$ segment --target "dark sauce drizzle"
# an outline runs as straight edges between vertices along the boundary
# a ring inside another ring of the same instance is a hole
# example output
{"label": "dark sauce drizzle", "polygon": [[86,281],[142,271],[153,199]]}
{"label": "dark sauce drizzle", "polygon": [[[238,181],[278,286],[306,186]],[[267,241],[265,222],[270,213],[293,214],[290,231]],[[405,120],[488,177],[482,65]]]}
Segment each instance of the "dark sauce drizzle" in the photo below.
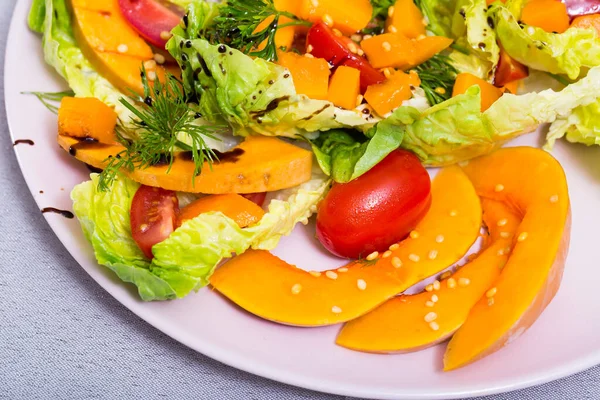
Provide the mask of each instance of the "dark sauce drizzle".
{"label": "dark sauce drizzle", "polygon": [[19,139],[14,141],[13,146],[15,146],[19,144],[26,144],[32,146],[35,144],[33,140],[27,139]]}
{"label": "dark sauce drizzle", "polygon": [[[239,159],[245,152],[243,149],[237,148],[230,151],[223,153],[215,150],[214,153],[218,159],[215,160],[215,164],[228,163],[236,163]],[[185,152],[181,152],[179,156],[182,160],[189,161],[193,161],[193,154],[190,150]]]}
{"label": "dark sauce drizzle", "polygon": [[74,214],[72,212],[65,210],[58,209],[53,207],[46,207],[41,210],[42,213],[55,213],[60,215],[68,219],[72,219],[74,218]]}

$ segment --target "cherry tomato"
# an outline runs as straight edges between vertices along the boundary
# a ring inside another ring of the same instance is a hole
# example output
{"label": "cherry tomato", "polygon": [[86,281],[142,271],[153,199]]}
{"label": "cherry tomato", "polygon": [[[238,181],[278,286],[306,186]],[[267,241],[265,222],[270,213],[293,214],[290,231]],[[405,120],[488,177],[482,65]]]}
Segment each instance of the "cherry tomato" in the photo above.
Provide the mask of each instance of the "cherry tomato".
{"label": "cherry tomato", "polygon": [[262,207],[265,201],[267,193],[265,192],[260,192],[262,193],[257,193],[241,194],[241,197],[242,196],[258,205],[258,206]]}
{"label": "cherry tomato", "polygon": [[511,57],[503,50],[501,50],[498,66],[495,75],[494,84],[498,87],[502,87],[510,83],[528,77],[528,68]]}
{"label": "cherry tomato", "polygon": [[179,206],[178,199],[175,192],[158,188],[146,186],[142,185],[138,190],[134,196],[131,207],[130,216],[131,229],[133,238],[145,255],[150,258],[153,258],[152,249],[153,246],[163,241],[175,230],[177,215],[179,212]]}
{"label": "cherry tomato", "polygon": [[147,41],[161,49],[164,49],[168,38],[163,32],[169,33],[180,21],[183,13],[175,12],[176,8],[172,6],[168,6],[154,0],[118,0],[119,6],[122,13],[125,18],[134,29]]}
{"label": "cherry tomato", "polygon": [[413,153],[403,150],[395,150],[372,169],[360,177],[350,182],[342,184],[335,184],[320,205],[317,217],[317,238],[330,252],[341,257],[352,258],[366,257],[374,251],[384,251],[407,236],[427,213],[431,203],[431,184],[429,175],[418,159]]}
{"label": "cherry tomato", "polygon": [[317,22],[310,29],[307,36],[307,45],[312,46],[311,54],[316,57],[326,59],[329,63],[335,67],[342,65],[358,69],[361,73],[361,91],[365,92],[368,86],[382,82],[386,79],[384,75],[376,69],[371,66],[365,58],[352,53],[348,46],[351,40],[343,36],[339,37],[334,34],[332,29],[322,22]]}

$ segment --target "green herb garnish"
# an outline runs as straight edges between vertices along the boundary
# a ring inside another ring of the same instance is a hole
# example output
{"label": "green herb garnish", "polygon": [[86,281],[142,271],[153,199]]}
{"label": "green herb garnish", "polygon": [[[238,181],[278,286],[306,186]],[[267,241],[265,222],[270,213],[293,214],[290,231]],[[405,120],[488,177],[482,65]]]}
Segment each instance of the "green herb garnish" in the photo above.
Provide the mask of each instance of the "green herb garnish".
{"label": "green herb garnish", "polygon": [[421,87],[425,92],[428,102],[433,106],[451,98],[454,85],[458,71],[451,63],[449,57],[441,54],[437,54],[414,69],[418,74],[421,81]]}
{"label": "green herb garnish", "polygon": [[22,94],[27,94],[36,96],[38,99],[47,109],[55,114],[58,114],[58,105],[64,97],[72,97],[76,95],[71,89],[66,91],[58,92],[22,92]]}
{"label": "green herb garnish", "polygon": [[[275,42],[275,37],[277,30],[288,26],[301,25],[311,26],[309,22],[301,20],[291,13],[276,10],[273,0],[230,0],[220,10],[220,15],[214,19],[214,24],[203,32],[204,36],[214,43],[224,43],[247,54],[262,58],[268,61],[277,60],[277,46]],[[269,16],[273,16],[271,23],[261,30],[256,29]],[[288,17],[292,20],[281,24],[280,22],[282,16]],[[260,50],[256,48],[266,40],[266,46]]]}
{"label": "green herb garnish", "polygon": [[[177,154],[183,150],[191,153],[191,159],[194,163],[194,177],[199,175],[205,162],[211,166],[217,157],[213,150],[206,145],[205,138],[215,139],[217,135],[227,132],[228,126],[224,124],[214,124],[208,125],[196,123],[202,116],[194,111],[189,107],[181,84],[174,76],[167,74],[166,84],[155,80],[151,88],[144,69],[142,69],[142,80],[144,88],[144,98],[138,98],[139,103],[135,104],[124,98],[119,101],[135,115],[132,122],[137,138],[133,141],[126,137],[127,131],[120,126],[117,130],[118,139],[125,149],[114,157],[109,157],[107,166],[100,175],[99,186],[100,190],[106,190],[121,170],[126,170],[132,172],[136,169],[144,169],[157,164],[169,164],[169,172]],[[180,140],[181,135],[186,135],[193,144],[189,145]]]}

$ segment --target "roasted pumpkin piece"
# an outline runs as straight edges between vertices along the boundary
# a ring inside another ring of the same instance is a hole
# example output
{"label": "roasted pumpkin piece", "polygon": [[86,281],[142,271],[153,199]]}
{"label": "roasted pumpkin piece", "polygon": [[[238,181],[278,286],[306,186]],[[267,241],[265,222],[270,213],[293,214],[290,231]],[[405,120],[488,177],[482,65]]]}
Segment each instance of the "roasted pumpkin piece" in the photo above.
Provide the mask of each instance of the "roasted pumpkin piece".
{"label": "roasted pumpkin piece", "polygon": [[420,80],[417,74],[413,72],[407,74],[397,70],[389,79],[383,83],[369,86],[365,93],[364,97],[367,102],[380,116],[384,116],[398,107],[406,100],[409,100],[412,96],[412,88],[420,86]]}
{"label": "roasted pumpkin piece", "polygon": [[312,22],[322,21],[348,35],[361,30],[366,27],[371,20],[373,12],[373,8],[369,0],[346,0],[342,2],[338,0],[298,0],[299,3],[298,16],[302,19]]}
{"label": "roasted pumpkin piece", "polygon": [[117,115],[113,109],[96,98],[84,98],[64,97],[61,102],[58,112],[58,134],[78,138],[91,138],[101,143],[112,144],[116,143],[116,136],[114,131],[117,121]]}
{"label": "roasted pumpkin piece", "polygon": [[357,107],[357,99],[360,93],[360,71],[354,68],[343,66],[337,68],[332,77],[329,85],[328,100],[332,102],[336,106],[347,109],[353,109]]}
{"label": "roasted pumpkin piece", "polygon": [[420,10],[416,5],[413,0],[397,0],[391,9],[389,9],[388,18],[386,21],[386,27],[389,32],[398,33],[408,38],[415,39],[425,34],[426,32],[423,15]]}
{"label": "roasted pumpkin piece", "polygon": [[[293,43],[297,30],[297,26],[288,26],[281,28],[277,29],[275,36],[275,42],[277,49],[290,49]],[[273,24],[274,16],[269,16],[260,23],[255,30],[255,33],[260,32],[269,27],[272,22]],[[280,25],[288,23],[293,20],[288,17],[284,16],[280,16],[278,23]],[[268,38],[266,39],[258,46],[258,50],[263,50],[267,45]]]}
{"label": "roasted pumpkin piece", "polygon": [[570,19],[565,4],[558,0],[529,0],[526,4],[521,13],[521,20],[524,24],[540,28],[548,32],[562,33],[569,28]]}
{"label": "roasted pumpkin piece", "polygon": [[241,229],[258,223],[264,215],[264,210],[253,202],[237,194],[223,194],[221,195],[211,195],[203,197],[182,208],[177,218],[177,226],[181,226],[186,221],[208,212],[220,212],[235,221]]}
{"label": "roasted pumpkin piece", "polygon": [[502,90],[496,87],[488,82],[469,73],[461,73],[457,75],[452,96],[456,96],[460,94],[464,94],[469,88],[476,85],[480,87],[481,101],[481,110],[482,112],[488,109],[502,94]]}
{"label": "roasted pumpkin piece", "polygon": [[510,257],[494,285],[493,295],[483,298],[472,308],[466,321],[453,337],[448,346],[444,359],[444,370],[453,370],[491,354],[518,338],[533,324],[553,298],[559,288],[569,244],[570,230],[570,202],[565,174],[558,161],[546,152],[535,148],[522,147],[502,149],[488,156],[471,161],[465,170],[480,196],[505,203],[522,217],[511,247]]}
{"label": "roasted pumpkin piece", "polygon": [[103,13],[107,13],[120,12],[118,2],[118,0],[71,0],[72,8],[77,9],[84,9],[92,11],[98,11]]}
{"label": "roasted pumpkin piece", "polygon": [[329,65],[325,59],[301,56],[295,53],[280,53],[278,63],[289,70],[292,76],[295,88],[298,94],[303,94],[313,99],[326,100],[328,95],[329,79],[330,72]]}
{"label": "roasted pumpkin piece", "polygon": [[[510,255],[506,250],[513,242],[520,218],[502,203],[491,200],[484,199],[482,203],[484,221],[489,230],[482,252],[474,259],[459,269],[456,273],[429,286],[428,290],[416,295],[403,295],[390,300],[366,315],[347,323],[340,332],[336,343],[344,347],[360,351],[379,353],[399,353],[417,351],[435,345],[448,339],[464,323],[473,305],[487,292],[492,294],[494,283]],[[499,226],[500,221],[506,222]]]}
{"label": "roasted pumpkin piece", "polygon": [[298,16],[301,3],[301,2],[297,0],[274,0],[274,5],[276,9],[276,10],[288,12],[292,14]]}
{"label": "roasted pumpkin piece", "polygon": [[391,67],[406,70],[414,67],[426,61],[438,53],[444,50],[452,44],[452,39],[439,36],[431,36],[416,40],[410,39],[403,35],[396,33],[388,33],[367,38],[361,42],[361,46],[372,66],[376,68],[386,68]]}
{"label": "roasted pumpkin piece", "polygon": [[[132,90],[141,95],[145,94],[141,77],[142,67],[148,65],[145,61],[143,61],[138,58],[114,53],[100,52],[93,51],[92,53],[84,53],[100,74],[108,80],[123,93],[128,93]],[[149,84],[151,84],[157,79],[164,83],[165,79],[165,69],[161,66],[152,63],[152,67],[146,68]]]}
{"label": "roasted pumpkin piece", "polygon": [[212,275],[210,282],[219,292],[246,310],[268,320],[299,326],[318,326],[334,324],[351,320],[360,316],[416,283],[452,265],[466,253],[478,236],[481,223],[481,208],[479,200],[470,182],[458,167],[450,167],[441,171],[432,183],[432,204],[429,212],[419,224],[411,237],[390,247],[389,251],[382,254],[372,254],[367,259],[353,262],[341,268],[324,272],[307,272],[293,266],[265,251],[248,251],[230,260]]}
{"label": "roasted pumpkin piece", "polygon": [[[170,190],[197,193],[216,194],[239,193],[256,193],[273,191],[296,186],[310,180],[311,176],[313,156],[311,152],[273,137],[251,136],[232,151],[221,156],[221,161],[210,166],[205,164],[200,175],[192,179],[194,172],[194,163],[184,153],[177,157],[169,170],[169,165],[158,165],[132,171],[122,170],[125,175],[141,184]],[[77,139],[59,135],[58,140],[59,145],[79,160],[94,167],[102,169],[106,167],[109,155],[113,157],[125,149],[120,145],[106,145],[94,143],[84,143]]]}

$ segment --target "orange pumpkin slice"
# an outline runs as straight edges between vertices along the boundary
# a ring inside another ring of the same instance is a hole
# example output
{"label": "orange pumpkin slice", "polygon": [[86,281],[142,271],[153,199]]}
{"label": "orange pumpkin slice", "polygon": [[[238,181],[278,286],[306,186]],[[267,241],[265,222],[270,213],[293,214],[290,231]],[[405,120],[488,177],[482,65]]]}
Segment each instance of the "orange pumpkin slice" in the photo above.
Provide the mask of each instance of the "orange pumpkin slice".
{"label": "orange pumpkin slice", "polygon": [[457,167],[450,167],[441,171],[432,183],[432,205],[427,215],[418,225],[413,236],[392,247],[390,251],[376,257],[370,261],[362,260],[353,262],[342,268],[324,272],[307,272],[291,265],[265,251],[248,251],[226,263],[212,275],[210,282],[218,291],[246,310],[268,320],[295,326],[320,326],[349,321],[366,313],[385,301],[422,280],[441,271],[461,259],[478,237],[481,224],[481,208],[479,199],[465,174]]}
{"label": "orange pumpkin slice", "polygon": [[[221,156],[221,161],[211,165],[205,164],[200,175],[194,178],[194,162],[182,156],[176,157],[170,170],[168,165],[158,165],[132,171],[122,170],[125,175],[142,184],[171,190],[195,193],[217,194],[236,193],[253,193],[273,191],[293,187],[308,181],[311,177],[313,156],[311,152],[273,137],[251,136],[232,151]],[[66,136],[58,135],[58,142],[61,147],[81,161],[96,168],[105,169],[109,157],[113,157],[126,149],[122,146],[91,143]]]}
{"label": "orange pumpkin slice", "polygon": [[[483,219],[489,230],[488,245],[478,257],[461,268],[454,274],[441,282],[436,288],[413,296],[403,295],[390,300],[371,312],[346,324],[341,331],[337,339],[337,344],[354,350],[377,353],[400,353],[420,350],[435,345],[448,339],[464,322],[474,304],[492,287],[508,257],[505,249],[510,246],[519,223],[520,219],[503,204],[492,200],[483,200]],[[497,226],[500,220],[507,220],[502,227]]]}
{"label": "orange pumpkin slice", "polygon": [[531,148],[510,148],[500,150],[489,156],[472,161],[465,169],[480,196],[504,202],[518,212],[522,217],[508,262],[494,285],[493,301],[483,297],[471,310],[466,321],[450,341],[444,359],[444,370],[452,370],[473,362],[500,349],[517,338],[531,326],[553,298],[560,285],[570,237],[570,202],[565,174],[559,163],[550,155],[542,150]]}

